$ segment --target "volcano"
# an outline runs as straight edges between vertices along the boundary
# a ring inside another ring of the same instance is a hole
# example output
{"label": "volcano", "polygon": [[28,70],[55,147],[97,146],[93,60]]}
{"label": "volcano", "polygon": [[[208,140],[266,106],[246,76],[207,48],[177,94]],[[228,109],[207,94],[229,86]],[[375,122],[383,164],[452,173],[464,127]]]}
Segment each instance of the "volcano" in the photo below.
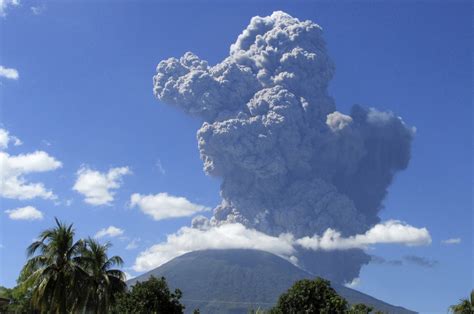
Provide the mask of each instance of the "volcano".
{"label": "volcano", "polygon": [[[191,252],[178,257],[142,275],[127,281],[128,286],[132,286],[138,281],[146,281],[150,276],[165,277],[171,289],[179,288],[183,293],[182,303],[186,306],[186,313],[190,313],[198,307],[202,313],[224,313],[241,314],[248,313],[250,309],[267,309],[275,305],[280,294],[284,292],[296,281],[302,279],[314,279],[314,275],[273,254],[263,251],[243,249],[229,249],[225,250],[207,250]],[[338,284],[332,284],[333,288],[351,304],[362,303],[369,305],[385,313],[402,314],[417,313],[398,306],[394,306],[365,294]]]}

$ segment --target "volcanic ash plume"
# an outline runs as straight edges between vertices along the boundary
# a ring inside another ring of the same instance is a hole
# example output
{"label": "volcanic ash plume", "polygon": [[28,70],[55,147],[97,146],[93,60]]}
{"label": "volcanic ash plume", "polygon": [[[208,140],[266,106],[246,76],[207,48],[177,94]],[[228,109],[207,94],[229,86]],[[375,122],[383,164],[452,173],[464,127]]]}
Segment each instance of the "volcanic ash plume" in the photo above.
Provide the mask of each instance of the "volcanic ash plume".
{"label": "volcanic ash plume", "polygon": [[[271,235],[291,233],[298,238],[323,233],[328,227],[340,231],[344,237],[364,232],[379,221],[378,213],[394,174],[407,166],[410,156],[410,148],[413,132],[400,118],[390,113],[354,106],[349,116],[336,111],[334,100],[328,94],[327,88],[334,72],[334,66],[326,51],[321,28],[311,21],[300,21],[283,12],[275,12],[270,16],[253,18],[248,26],[231,46],[229,56],[213,67],[189,51],[179,59],[171,58],[159,63],[154,81],[154,93],[159,100],[178,107],[204,121],[197,134],[199,148],[206,174],[222,178],[221,194],[222,202],[216,209],[211,224],[237,222]],[[371,258],[359,249],[329,252],[301,250],[298,254],[300,266],[339,282],[349,281],[358,275],[361,266]]]}

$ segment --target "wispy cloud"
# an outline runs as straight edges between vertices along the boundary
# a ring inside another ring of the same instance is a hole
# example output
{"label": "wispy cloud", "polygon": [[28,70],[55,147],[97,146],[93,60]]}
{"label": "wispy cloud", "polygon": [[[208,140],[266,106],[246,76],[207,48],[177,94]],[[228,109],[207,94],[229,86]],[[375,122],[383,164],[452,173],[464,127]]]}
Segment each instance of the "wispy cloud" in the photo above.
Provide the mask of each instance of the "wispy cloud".
{"label": "wispy cloud", "polygon": [[210,208],[203,205],[193,203],[183,197],[172,196],[166,193],[161,193],[154,195],[143,195],[136,193],[131,196],[130,203],[132,207],[139,207],[142,212],[150,216],[155,220],[160,220],[172,218],[191,216],[199,212],[211,210]]}
{"label": "wispy cloud", "polygon": [[10,219],[15,220],[39,220],[43,219],[43,213],[32,206],[28,206],[24,207],[14,209],[6,210],[5,209],[5,213],[7,213]]}
{"label": "wispy cloud", "polygon": [[114,226],[110,226],[106,228],[104,228],[102,229],[97,232],[94,237],[96,238],[111,237],[115,237],[120,236],[124,234],[124,230]]}
{"label": "wispy cloud", "polygon": [[461,242],[461,238],[449,238],[451,239],[442,240],[441,242],[442,244],[451,245],[460,244]]}
{"label": "wispy cloud", "polygon": [[384,257],[373,255],[371,255],[371,260],[370,262],[374,264],[386,265],[395,266],[399,266],[403,265],[403,261],[401,260],[393,260],[385,259]]}
{"label": "wispy cloud", "polygon": [[[19,78],[19,74],[17,70],[13,68],[8,68],[1,65],[0,66],[0,77],[1,77],[12,80],[18,80]],[[1,11],[2,13],[1,4],[2,0],[0,0],[0,16],[2,16]]]}
{"label": "wispy cloud", "polygon": [[6,12],[9,7],[15,7],[20,5],[20,1],[18,0],[0,0],[0,17],[4,17],[6,16]]}
{"label": "wispy cloud", "polygon": [[435,260],[429,259],[428,258],[414,255],[406,255],[403,259],[409,263],[415,264],[415,265],[427,268],[432,268],[436,266],[439,262]]}
{"label": "wispy cloud", "polygon": [[164,168],[160,159],[158,159],[155,164],[156,168],[160,174],[164,175],[166,174],[166,170]]}
{"label": "wispy cloud", "polygon": [[138,248],[138,244],[141,240],[140,238],[137,238],[133,239],[129,242],[125,248],[127,250],[132,250]]}
{"label": "wispy cloud", "polygon": [[94,206],[103,205],[111,205],[114,199],[115,191],[117,189],[121,186],[123,176],[128,175],[132,173],[128,167],[112,168],[107,173],[102,173],[84,166],[77,171],[77,179],[72,189],[85,196],[84,202]]}
{"label": "wispy cloud", "polygon": [[39,15],[41,14],[45,11],[46,7],[44,4],[43,5],[33,6],[30,7],[31,11],[34,15]]}

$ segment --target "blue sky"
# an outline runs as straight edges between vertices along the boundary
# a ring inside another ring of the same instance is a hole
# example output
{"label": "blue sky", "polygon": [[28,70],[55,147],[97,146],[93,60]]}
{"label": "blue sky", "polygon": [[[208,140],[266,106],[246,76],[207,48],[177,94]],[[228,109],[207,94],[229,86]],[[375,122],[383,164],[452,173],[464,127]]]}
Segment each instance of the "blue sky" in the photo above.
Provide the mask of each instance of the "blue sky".
{"label": "blue sky", "polygon": [[[448,306],[467,294],[473,286],[472,226],[472,31],[470,2],[346,2],[342,3],[298,1],[276,2],[262,1],[220,2],[82,1],[25,1],[8,6],[0,20],[0,65],[18,70],[18,79],[0,78],[1,126],[24,143],[18,146],[10,144],[5,151],[11,156],[43,151],[62,163],[62,167],[47,172],[27,174],[27,182],[41,182],[58,197],[54,200],[37,198],[26,200],[0,198],[0,285],[12,286],[25,259],[25,247],[44,229],[52,225],[54,216],[75,224],[79,237],[96,234],[100,229],[114,226],[123,230],[123,235],[102,238],[115,244],[111,251],[124,257],[127,272],[136,275],[132,267],[138,254],[190,222],[192,216],[155,221],[136,207],[129,206],[132,193],[149,194],[165,193],[186,198],[191,203],[213,208],[219,203],[219,180],[204,175],[196,141],[196,132],[201,122],[157,101],[152,94],[152,77],[160,60],[190,51],[214,64],[226,57],[230,45],[255,15],[266,16],[277,10],[283,10],[300,19],[310,19],[322,26],[330,55],[336,65],[336,74],[330,85],[330,93],[335,98],[339,111],[346,112],[355,103],[394,111],[417,129],[409,168],[398,174],[389,191],[381,216],[382,220],[397,219],[429,230],[433,242],[427,246],[377,245],[369,252],[389,260],[399,260],[408,255],[415,255],[436,262],[433,267],[408,262],[400,266],[373,263],[363,268],[357,289],[388,302],[426,313],[445,313]],[[79,168],[91,169],[104,173],[116,167],[128,167],[130,174],[122,175],[110,205],[96,206],[84,202],[84,196],[73,189]],[[31,205],[43,213],[43,220],[12,220],[5,211]],[[448,245],[440,241],[459,237],[461,243]],[[137,248],[125,249],[135,239]]]}

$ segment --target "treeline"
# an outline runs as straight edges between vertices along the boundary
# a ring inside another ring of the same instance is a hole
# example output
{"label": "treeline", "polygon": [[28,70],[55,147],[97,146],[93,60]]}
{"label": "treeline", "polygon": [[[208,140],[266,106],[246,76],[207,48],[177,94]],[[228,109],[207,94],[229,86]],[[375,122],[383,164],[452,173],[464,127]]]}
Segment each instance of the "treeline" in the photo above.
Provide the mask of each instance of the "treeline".
{"label": "treeline", "polygon": [[[180,301],[183,293],[178,289],[171,291],[165,279],[152,277],[127,289],[124,273],[119,269],[124,263],[120,256],[107,256],[111,243],[102,244],[91,238],[75,240],[75,231],[72,224],[66,225],[55,218],[56,226],[42,232],[36,241],[27,248],[28,259],[19,276],[16,287],[11,290],[0,286],[0,313],[119,313],[147,314],[152,313],[180,314],[184,312],[185,307]],[[381,313],[364,304],[351,305],[332,288],[329,281],[319,278],[313,280],[300,280],[279,297],[277,304],[269,310],[251,310],[250,313],[261,314],[323,313],[328,314],[354,314]],[[450,307],[451,312],[457,314],[474,314],[474,290],[469,299],[463,299],[457,304]],[[200,313],[197,308],[193,313]]]}

